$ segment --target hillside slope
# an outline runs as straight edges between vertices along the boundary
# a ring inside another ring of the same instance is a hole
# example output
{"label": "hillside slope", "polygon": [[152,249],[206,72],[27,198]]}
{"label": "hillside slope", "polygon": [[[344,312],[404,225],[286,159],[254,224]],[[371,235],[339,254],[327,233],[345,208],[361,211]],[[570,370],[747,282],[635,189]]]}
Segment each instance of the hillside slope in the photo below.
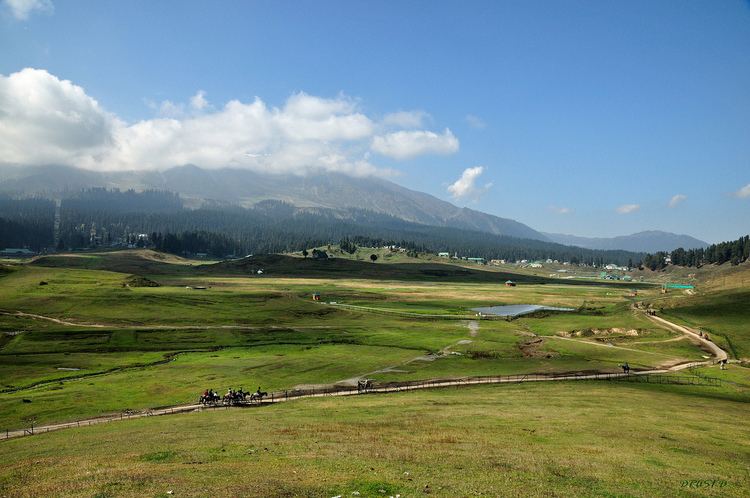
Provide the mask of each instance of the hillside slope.
{"label": "hillside slope", "polygon": [[226,168],[215,170],[207,170],[192,166],[182,166],[163,171],[94,172],[73,168],[58,166],[15,168],[6,166],[0,168],[0,192],[32,194],[36,193],[53,194],[89,187],[100,187],[143,190],[148,189],[168,190],[179,193],[190,207],[199,207],[206,202],[241,205],[247,207],[264,200],[279,200],[301,207],[348,210],[359,209],[390,215],[406,221],[427,225],[459,228],[515,237],[549,241],[546,236],[522,223],[466,208],[461,208],[428,194],[411,190],[386,180],[373,177],[356,177],[332,173],[309,176],[263,174],[247,170]]}

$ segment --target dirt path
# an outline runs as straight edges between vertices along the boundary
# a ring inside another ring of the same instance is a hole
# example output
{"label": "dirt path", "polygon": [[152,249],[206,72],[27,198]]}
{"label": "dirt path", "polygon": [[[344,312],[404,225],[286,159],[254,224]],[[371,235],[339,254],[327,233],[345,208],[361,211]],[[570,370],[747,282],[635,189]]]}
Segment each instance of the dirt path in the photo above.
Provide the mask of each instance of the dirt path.
{"label": "dirt path", "polygon": [[469,330],[470,334],[470,336],[474,337],[478,335],[479,330],[480,326],[478,321],[474,320],[472,320],[468,322],[467,326]]}
{"label": "dirt path", "polygon": [[257,326],[251,325],[166,325],[162,324],[156,325],[141,325],[115,324],[83,322],[61,319],[53,317],[19,311],[14,311],[0,310],[0,315],[23,317],[34,319],[47,321],[66,326],[98,328],[136,330],[140,329],[149,330],[211,330],[224,329],[247,330],[280,329],[324,329],[341,328],[331,325],[314,325],[298,327],[294,326],[272,325]]}
{"label": "dirt path", "polygon": [[669,339],[657,340],[635,341],[630,342],[630,344],[654,344],[663,343],[683,341],[689,338],[683,335]]}
{"label": "dirt path", "polygon": [[101,328],[110,327],[109,325],[101,324],[82,323],[78,323],[46,316],[18,311],[0,311],[0,314],[10,316],[24,317],[29,318],[48,321],[59,324],[69,326],[75,326],[88,327]]}
{"label": "dirt path", "polygon": [[680,332],[696,342],[697,342],[704,346],[714,357],[716,361],[728,360],[728,354],[713,342],[701,336],[694,329],[676,324],[658,316],[648,315],[644,315],[652,321],[670,329]]}
{"label": "dirt path", "polygon": [[647,354],[657,355],[662,356],[666,356],[671,358],[672,356],[665,353],[661,353],[657,352],[647,351],[604,343],[600,343],[581,339],[576,339],[567,337],[559,336],[540,336],[546,339],[557,339],[576,342],[588,345],[603,347],[610,349],[615,349],[628,351]]}
{"label": "dirt path", "polygon": [[[338,303],[321,303],[324,305],[353,310],[407,317],[411,318],[430,319],[466,320],[473,320],[475,317],[467,315],[435,314],[425,314],[396,310],[392,310],[388,309]],[[500,317],[484,316],[483,319],[500,319]]]}
{"label": "dirt path", "polygon": [[[334,385],[322,387],[320,393],[310,393],[288,396],[283,396],[279,393],[273,393],[272,399],[265,400],[262,404],[272,404],[305,398],[333,396],[346,396],[375,393],[385,393],[458,386],[468,386],[492,384],[504,384],[528,382],[583,380],[609,380],[632,376],[639,376],[668,373],[713,363],[713,360],[682,363],[666,368],[634,372],[628,373],[561,374],[557,375],[537,374],[445,380],[426,380],[417,385],[389,386],[373,388],[364,393],[354,390],[336,390]],[[114,415],[35,427],[32,431],[25,429],[8,431],[0,436],[8,439],[43,433],[62,429],[93,425],[135,418],[183,413],[222,408],[206,408],[198,404],[189,404],[150,410],[142,413]],[[714,358],[719,361],[727,358],[727,354],[719,346],[704,338],[694,331],[659,317],[646,315],[651,319],[661,325],[683,333],[702,344],[713,353]],[[416,361],[416,358],[406,362]]]}

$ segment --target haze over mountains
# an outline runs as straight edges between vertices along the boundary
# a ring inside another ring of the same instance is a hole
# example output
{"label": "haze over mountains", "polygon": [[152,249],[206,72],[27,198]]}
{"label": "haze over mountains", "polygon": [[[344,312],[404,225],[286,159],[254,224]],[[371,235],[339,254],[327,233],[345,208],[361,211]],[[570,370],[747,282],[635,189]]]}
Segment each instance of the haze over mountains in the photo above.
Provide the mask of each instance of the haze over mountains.
{"label": "haze over mountains", "polygon": [[706,243],[689,236],[653,231],[612,238],[590,238],[540,232],[520,222],[457,206],[428,194],[407,189],[387,180],[373,177],[355,177],[343,174],[329,173],[305,176],[264,174],[244,169],[229,168],[209,170],[189,165],[161,171],[98,172],[61,166],[16,167],[0,165],[0,192],[18,195],[40,194],[57,197],[86,188],[97,187],[143,190],[164,190],[179,193],[187,207],[240,205],[247,208],[265,200],[278,200],[295,206],[305,212],[314,214],[324,210],[329,217],[332,212],[344,219],[357,219],[351,212],[364,210],[388,215],[408,222],[431,226],[455,228],[601,250],[626,250],[636,252],[651,252],[684,248],[705,247]]}
{"label": "haze over mountains", "polygon": [[677,248],[707,248],[708,243],[688,235],[680,235],[662,231],[650,230],[628,235],[608,238],[588,237],[551,233],[544,233],[551,241],[562,244],[601,250],[619,249],[628,251],[653,253],[659,251],[670,251]]}

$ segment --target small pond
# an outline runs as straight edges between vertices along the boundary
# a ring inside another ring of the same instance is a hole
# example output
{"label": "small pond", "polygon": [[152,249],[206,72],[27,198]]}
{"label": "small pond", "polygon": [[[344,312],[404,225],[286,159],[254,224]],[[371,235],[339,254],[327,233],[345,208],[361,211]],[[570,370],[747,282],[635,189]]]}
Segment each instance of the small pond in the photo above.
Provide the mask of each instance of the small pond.
{"label": "small pond", "polygon": [[554,307],[538,305],[522,304],[515,305],[506,305],[474,308],[471,310],[486,315],[491,315],[507,317],[514,317],[539,311],[574,311],[573,308]]}

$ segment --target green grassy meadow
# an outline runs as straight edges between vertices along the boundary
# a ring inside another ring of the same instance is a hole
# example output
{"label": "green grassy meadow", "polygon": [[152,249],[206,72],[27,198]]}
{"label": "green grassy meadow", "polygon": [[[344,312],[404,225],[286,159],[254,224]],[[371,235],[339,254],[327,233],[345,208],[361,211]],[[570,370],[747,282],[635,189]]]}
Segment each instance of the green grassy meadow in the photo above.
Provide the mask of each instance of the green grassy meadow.
{"label": "green grassy meadow", "polygon": [[[579,382],[431,390],[398,394],[304,400],[263,408],[213,411],[127,421],[56,432],[2,443],[5,456],[0,475],[0,493],[14,496],[118,496],[241,496],[396,496],[477,496],[747,496],[750,428],[746,421],[747,399],[718,399],[710,388]],[[716,480],[715,488],[688,488],[688,481]]]}
{"label": "green grassy meadow", "polygon": [[[706,330],[735,358],[747,358],[750,347],[748,294],[742,285],[724,287],[709,282],[695,294],[660,294],[658,286],[638,284],[638,297],[629,297],[631,286],[613,282],[553,279],[529,273],[511,276],[519,285],[506,288],[507,270],[458,266],[383,254],[376,264],[355,256],[320,263],[299,257],[268,256],[219,263],[191,261],[145,250],[45,256],[26,262],[6,263],[0,276],[0,431],[190,403],[205,389],[283,390],[303,386],[351,383],[362,377],[382,382],[541,373],[616,372],[625,361],[639,371],[706,359],[706,353],[684,336],[656,325],[632,307],[635,302],[653,303],[669,319]],[[721,492],[738,496],[747,479],[747,446],[728,444],[749,431],[737,414],[747,408],[750,373],[738,363],[723,372],[714,366],[680,374],[722,377],[721,388],[583,383],[503,386],[325,400],[301,400],[281,406],[191,414],[113,424],[0,442],[9,463],[0,473],[0,495],[142,496],[166,494],[165,481],[181,495],[206,496],[217,483],[252,469],[253,478],[275,492],[266,494],[241,481],[219,494],[334,496],[358,491],[364,496],[423,493],[425,483],[435,495],[544,495],[553,488],[561,495],[638,496],[696,495],[717,491],[681,489],[681,480],[714,476],[733,483]],[[539,304],[574,308],[575,312],[544,312],[509,320],[478,319],[471,308],[503,304]],[[713,443],[712,457],[696,464],[691,454]],[[97,454],[117,445],[116,458],[97,464]],[[629,471],[622,475],[609,468],[622,460]],[[55,477],[68,472],[72,475],[63,490]],[[690,422],[676,424],[670,413],[679,413]],[[741,283],[733,273],[722,270],[722,278]],[[29,474],[31,461],[47,464]],[[619,452],[603,441],[614,438],[619,444]],[[680,469],[690,459],[695,468]]]}

